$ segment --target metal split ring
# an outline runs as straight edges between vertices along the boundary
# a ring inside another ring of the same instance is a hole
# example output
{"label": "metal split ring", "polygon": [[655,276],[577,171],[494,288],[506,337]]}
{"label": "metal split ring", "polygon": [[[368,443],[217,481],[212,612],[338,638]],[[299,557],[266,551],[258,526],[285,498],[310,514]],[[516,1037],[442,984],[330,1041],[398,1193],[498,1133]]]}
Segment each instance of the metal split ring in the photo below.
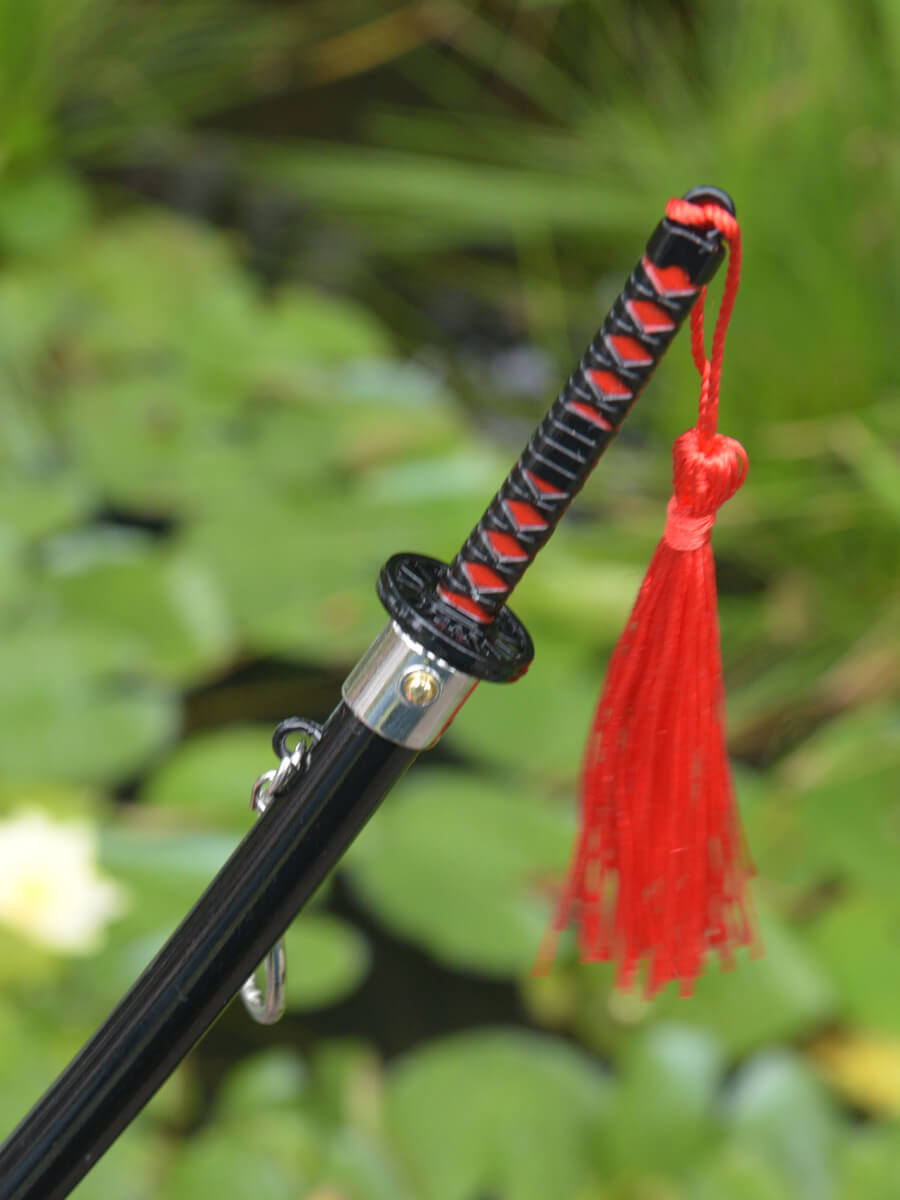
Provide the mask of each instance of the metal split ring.
{"label": "metal split ring", "polygon": [[[260,816],[265,812],[271,800],[305,769],[310,752],[322,737],[322,728],[315,722],[304,718],[292,717],[281,722],[273,733],[273,748],[279,760],[278,766],[261,774],[251,787],[250,808]],[[263,991],[258,985],[255,972],[247,978],[241,988],[241,999],[249,1015],[260,1024],[273,1024],[281,1018],[285,1009],[286,954],[283,939],[279,939],[268,953],[264,961],[265,982]],[[293,732],[302,734],[293,750],[288,749],[287,739]]]}

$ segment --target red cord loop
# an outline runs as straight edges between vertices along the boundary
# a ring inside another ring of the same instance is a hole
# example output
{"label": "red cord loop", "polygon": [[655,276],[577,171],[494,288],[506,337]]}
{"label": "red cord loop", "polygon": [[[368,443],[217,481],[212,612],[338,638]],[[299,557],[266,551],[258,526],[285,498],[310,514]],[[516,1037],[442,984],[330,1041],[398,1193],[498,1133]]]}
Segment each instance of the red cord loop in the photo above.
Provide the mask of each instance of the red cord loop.
{"label": "red cord loop", "polygon": [[704,342],[704,310],[706,287],[702,289],[691,315],[691,341],[692,353],[701,381],[697,428],[701,436],[701,444],[704,450],[715,434],[716,428],[724,342],[739,283],[741,263],[741,233],[736,217],[717,205],[698,205],[674,197],[667,202],[666,216],[677,223],[698,228],[716,228],[729,246],[729,259],[722,299],[714,330],[710,358],[706,357]]}

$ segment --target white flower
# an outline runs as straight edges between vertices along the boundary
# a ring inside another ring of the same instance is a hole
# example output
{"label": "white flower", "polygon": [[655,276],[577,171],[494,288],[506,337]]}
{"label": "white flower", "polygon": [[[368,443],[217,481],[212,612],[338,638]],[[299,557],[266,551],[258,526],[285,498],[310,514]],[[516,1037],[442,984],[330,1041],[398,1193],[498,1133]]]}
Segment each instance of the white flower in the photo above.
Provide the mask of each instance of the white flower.
{"label": "white flower", "polygon": [[90,952],[99,944],[104,926],[125,909],[125,890],[118,884],[100,875],[96,868],[97,847],[94,829],[80,821],[57,822],[38,810],[26,810],[0,821],[0,922],[47,948],[74,954]]}

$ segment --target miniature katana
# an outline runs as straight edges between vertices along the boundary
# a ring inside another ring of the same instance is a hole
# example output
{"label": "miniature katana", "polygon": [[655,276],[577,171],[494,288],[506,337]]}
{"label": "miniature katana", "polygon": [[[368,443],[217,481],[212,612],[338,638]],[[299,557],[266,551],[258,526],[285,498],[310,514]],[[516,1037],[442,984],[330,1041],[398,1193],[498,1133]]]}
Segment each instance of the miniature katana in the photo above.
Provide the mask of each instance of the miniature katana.
{"label": "miniature katana", "polygon": [[[708,948],[722,953],[749,938],[742,900],[743,875],[720,722],[721,682],[708,537],[714,510],[743,476],[742,453],[714,431],[722,339],[737,281],[739,245],[732,201],[716,188],[697,188],[670,204],[600,330],[465,543],[449,566],[420,554],[397,554],[384,565],[376,586],[389,620],[342,687],[342,699],[323,725],[295,718],[280,725],[273,740],[279,764],[253,787],[257,821],[208,888],[117,1007],[0,1148],[0,1200],[56,1200],[69,1194],[241,989],[252,1014],[267,1022],[278,1017],[285,960],[277,941],[417,754],[436,742],[479,681],[510,682],[522,676],[534,655],[531,638],[505,602],[597,463],[730,246],[729,279],[709,362],[702,347],[702,316],[694,320],[694,352],[703,380],[700,421],[681,448],[665,536],[624,638],[613,657],[611,698],[601,699],[594,731],[613,711],[612,739],[593,741],[584,767],[579,840],[554,925],[577,921],[584,957],[614,959],[626,985],[646,963],[651,990],[673,977],[690,984]],[[687,655],[701,658],[703,685],[681,680],[685,713],[665,710],[673,703],[671,674],[685,665],[669,642],[702,608],[711,627],[690,630]],[[661,575],[671,575],[677,595],[669,621],[656,596]],[[652,765],[673,779],[679,809],[666,809],[663,782],[648,777]],[[266,996],[252,982],[253,969],[267,956]],[[680,574],[670,558],[683,554],[694,563]],[[698,606],[688,598],[694,574],[702,594]],[[651,724],[640,735],[643,711]]]}

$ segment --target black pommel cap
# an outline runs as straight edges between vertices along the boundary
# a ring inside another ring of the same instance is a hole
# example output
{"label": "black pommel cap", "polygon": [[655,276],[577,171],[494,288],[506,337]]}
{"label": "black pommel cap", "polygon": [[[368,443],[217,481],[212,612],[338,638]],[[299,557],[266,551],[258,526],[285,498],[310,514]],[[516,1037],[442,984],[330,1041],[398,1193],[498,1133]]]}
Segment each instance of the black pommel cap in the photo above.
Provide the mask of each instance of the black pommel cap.
{"label": "black pommel cap", "polygon": [[[660,268],[679,266],[686,272],[694,286],[703,286],[713,277],[725,254],[721,234],[714,228],[703,230],[683,225],[666,217],[660,222],[647,244],[646,254],[653,265]],[[715,204],[735,216],[735,208],[730,196],[722,190],[711,186],[694,187],[684,195],[682,199],[695,204]]]}
{"label": "black pommel cap", "polygon": [[736,216],[736,209],[733,201],[729,194],[723,190],[713,186],[699,186],[691,189],[682,197],[685,201],[699,205],[713,204],[724,209],[733,216]]}

